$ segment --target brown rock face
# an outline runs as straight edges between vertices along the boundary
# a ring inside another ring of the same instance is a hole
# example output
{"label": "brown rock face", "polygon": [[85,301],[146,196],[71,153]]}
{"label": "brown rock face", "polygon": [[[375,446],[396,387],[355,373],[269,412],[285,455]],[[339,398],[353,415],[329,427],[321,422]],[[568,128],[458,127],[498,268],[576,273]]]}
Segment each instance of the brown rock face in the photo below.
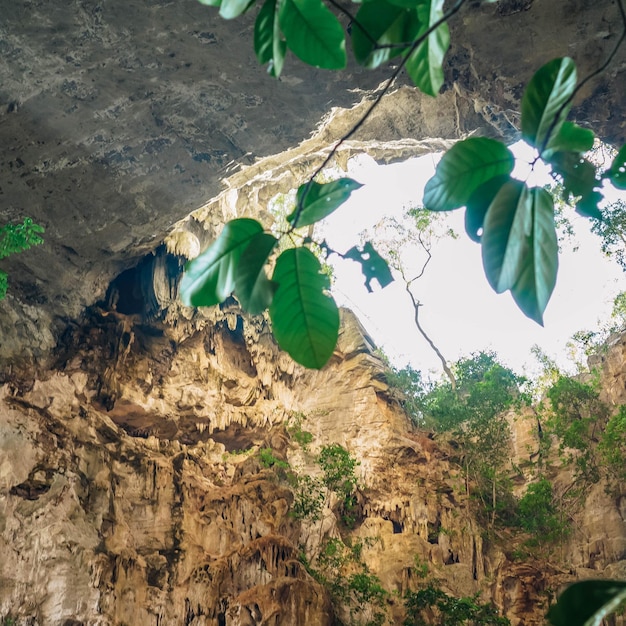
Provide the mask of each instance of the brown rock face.
{"label": "brown rock face", "polygon": [[[362,561],[389,591],[401,593],[417,585],[416,559],[427,564],[448,592],[466,596],[482,590],[517,624],[541,624],[549,590],[578,575],[623,575],[623,501],[608,501],[599,485],[578,524],[582,533],[565,548],[558,564],[511,562],[509,552],[487,541],[468,510],[462,478],[446,446],[412,430],[391,396],[380,364],[355,321],[346,321],[332,364],[319,373],[305,372],[276,350],[266,325],[243,317],[231,302],[210,313],[193,313],[174,304],[183,256],[205,244],[224,220],[241,214],[261,216],[269,198],[305,180],[330,143],[354,124],[385,72],[322,73],[291,60],[280,83],[258,68],[251,46],[254,13],[229,23],[193,0],[177,2],[130,0],[0,1],[0,224],[29,215],[47,228],[45,245],[6,261],[12,289],[0,309],[0,619],[22,626],[179,626],[331,626],[354,618],[308,570],[308,563],[331,538],[362,546]],[[599,66],[612,50],[621,28],[615,2],[500,1],[466,6],[455,19],[443,93],[435,100],[399,85],[337,158],[340,164],[362,150],[386,162],[445,148],[447,142],[474,131],[516,138],[521,90],[535,69],[552,57],[572,54],[584,74]],[[313,455],[328,443],[340,443],[360,459],[357,522],[352,530],[341,525],[337,500],[327,494],[319,521],[294,518],[294,487],[284,467],[261,462],[264,447],[299,475],[320,473]],[[613,144],[624,142],[624,51],[620,51],[607,71],[582,90],[574,116]],[[606,356],[607,398],[625,401],[623,344]],[[297,412],[313,436],[309,452],[296,443],[289,429]],[[383,606],[389,624],[402,621],[400,596],[390,595]],[[520,451],[533,442],[532,425],[516,434]],[[359,619],[372,615],[367,605]]]}
{"label": "brown rock face", "polygon": [[[487,540],[468,509],[462,473],[445,445],[413,430],[391,397],[380,363],[354,317],[345,313],[338,350],[323,372],[307,372],[276,351],[267,328],[260,322],[243,318],[236,308],[229,306],[173,327],[96,309],[66,336],[55,367],[43,377],[13,377],[0,390],[0,616],[20,625],[45,626],[146,624],[200,626],[304,625],[365,624],[372,609],[361,602],[362,613],[349,614],[347,600],[332,599],[329,588],[316,580],[308,566],[330,538],[360,548],[362,562],[391,594],[383,606],[389,625],[403,620],[401,595],[420,582],[416,562],[425,563],[447,592],[460,596],[482,591],[484,600],[493,599],[515,624],[541,624],[551,589],[578,576],[618,574],[623,564],[623,528],[616,522],[622,510],[598,488],[578,523],[581,535],[547,561],[511,561],[515,539]],[[295,489],[291,475],[319,475],[314,455],[328,443],[340,443],[359,459],[356,523],[351,529],[340,521],[337,497],[327,496],[319,519],[293,517]],[[313,438],[306,448],[293,437],[295,416]],[[290,467],[264,462],[260,449],[271,449],[272,457]]]}

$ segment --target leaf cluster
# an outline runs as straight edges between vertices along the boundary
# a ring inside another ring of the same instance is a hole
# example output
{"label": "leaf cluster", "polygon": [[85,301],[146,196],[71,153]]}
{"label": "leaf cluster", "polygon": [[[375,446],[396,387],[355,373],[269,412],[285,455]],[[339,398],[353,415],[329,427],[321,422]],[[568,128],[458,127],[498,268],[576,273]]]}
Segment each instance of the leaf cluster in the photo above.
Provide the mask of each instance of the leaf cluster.
{"label": "leaf cluster", "polygon": [[[234,294],[244,309],[255,316],[268,308],[274,334],[279,346],[305,367],[320,369],[328,361],[334,350],[339,333],[339,310],[333,298],[329,295],[330,281],[318,258],[311,248],[314,242],[308,238],[298,247],[282,247],[279,240],[292,238],[297,229],[311,225],[333,212],[361,185],[349,178],[342,178],[328,183],[309,182],[298,189],[296,208],[287,218],[291,228],[277,237],[264,229],[258,221],[248,218],[234,219],[225,225],[220,235],[203,253],[188,264],[180,285],[182,302],[188,306],[214,306]],[[368,288],[373,278],[386,285],[392,279],[386,263],[369,242],[361,249],[354,247],[343,256],[361,263]],[[268,278],[268,269],[272,271],[272,278]]]}
{"label": "leaf cluster", "polygon": [[352,545],[346,545],[340,538],[330,538],[323,543],[317,561],[318,569],[309,566],[310,572],[316,580],[327,587],[331,594],[335,605],[340,605],[346,607],[349,613],[351,626],[381,626],[385,621],[385,603],[389,594],[378,577],[371,573],[361,557],[363,543],[359,542]]}
{"label": "leaf cluster", "polygon": [[[443,156],[432,179],[427,184],[424,197],[425,208],[436,211],[452,210],[466,206],[465,221],[468,236],[481,243],[484,271],[489,282],[497,294],[509,290],[521,311],[542,325],[544,312],[556,282],[558,263],[558,243],[556,233],[554,199],[545,188],[532,187],[511,177],[515,158],[503,143],[493,139],[478,137],[458,142]],[[607,170],[598,174],[595,167],[583,154],[593,148],[594,132],[566,120],[576,88],[576,67],[570,58],[553,59],[537,71],[526,88],[522,101],[521,122],[523,139],[536,150],[536,162],[541,160],[551,167],[554,176],[559,181],[563,199],[574,204],[579,214],[599,220],[603,217],[597,204],[604,198],[599,190],[604,178],[621,190],[625,185],[624,165],[626,150],[622,149]]]}
{"label": "leaf cluster", "polygon": [[480,602],[478,595],[458,598],[450,595],[443,591],[437,583],[431,582],[417,591],[408,591],[404,597],[404,603],[408,617],[404,620],[404,626],[425,626],[429,624],[437,624],[441,626],[475,626],[479,625],[490,626],[508,626],[511,622],[505,617],[501,616],[493,604]]}
{"label": "leaf cluster", "polygon": [[341,444],[331,444],[322,447],[317,462],[322,470],[322,483],[330,490],[335,492],[340,500],[340,507],[341,519],[346,526],[352,527],[356,521],[356,512],[357,506],[356,491],[358,484],[358,479],[356,475],[356,467],[360,464]]}
{"label": "leaf cluster", "polygon": [[[33,222],[31,218],[25,218],[21,224],[6,224],[0,227],[0,259],[16,254],[29,249],[33,246],[43,243],[43,239],[41,235],[44,231],[43,227]],[[6,273],[0,270],[0,299],[5,298],[8,285],[8,278]]]}
{"label": "leaf cluster", "polygon": [[548,478],[542,477],[539,480],[529,485],[523,497],[519,500],[517,508],[517,520],[522,529],[531,535],[530,539],[525,542],[527,546],[532,547],[561,540],[569,534],[570,528],[564,519],[563,512],[555,502],[552,485]]}

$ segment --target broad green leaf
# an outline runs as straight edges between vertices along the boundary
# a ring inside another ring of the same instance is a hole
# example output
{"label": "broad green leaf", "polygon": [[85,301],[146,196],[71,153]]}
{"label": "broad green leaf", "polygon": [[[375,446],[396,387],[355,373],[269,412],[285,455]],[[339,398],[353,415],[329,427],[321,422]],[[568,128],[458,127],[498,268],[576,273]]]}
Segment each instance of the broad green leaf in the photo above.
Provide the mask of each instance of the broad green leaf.
{"label": "broad green leaf", "polygon": [[542,154],[542,157],[547,160],[555,153],[561,151],[580,152],[586,152],[592,149],[595,136],[593,131],[581,127],[569,121],[564,121],[557,134],[551,138],[546,149]]}
{"label": "broad green leaf", "polygon": [[[563,106],[573,93],[576,85],[576,67],[572,59],[567,57],[554,59],[543,66],[534,74],[525,91],[522,101],[521,129],[523,138],[536,148],[542,149],[549,131],[556,136],[569,111],[570,105]],[[554,121],[559,113],[559,120]]]}
{"label": "broad green leaf", "polygon": [[235,287],[235,272],[240,256],[253,238],[264,229],[257,221],[247,218],[240,218],[228,222],[224,227],[220,235],[205,251],[192,261],[188,263],[180,284],[181,301],[187,306],[210,306],[220,303],[232,293]]}
{"label": "broad green leaf", "polygon": [[543,325],[543,314],[553,291],[556,281],[558,266],[558,243],[554,219],[554,208],[551,195],[544,189],[537,187],[530,189],[532,231],[526,235],[527,247],[524,251],[520,264],[518,278],[511,290],[514,299],[522,311],[529,317],[538,323]]}
{"label": "broad green leaf", "polygon": [[342,256],[349,258],[360,263],[365,279],[365,285],[369,293],[372,292],[371,281],[376,280],[383,289],[394,280],[387,263],[374,248],[370,241],[366,242],[360,251],[355,245]]}
{"label": "broad green leaf", "polygon": [[617,188],[622,190],[626,189],[626,145],[622,146],[622,147],[613,161],[610,169],[607,174],[613,185]]}
{"label": "broad green leaf", "polygon": [[589,580],[575,583],[569,586],[561,595],[556,604],[552,606],[548,612],[548,619],[553,626],[600,626],[603,619],[618,609],[626,599],[626,582],[606,580]]}
{"label": "broad green leaf", "polygon": [[[439,91],[444,81],[443,68],[443,59],[449,47],[450,40],[449,29],[447,23],[443,23],[434,31],[413,51],[406,63],[406,69],[414,84],[423,92],[434,97]],[[443,16],[443,8],[444,0],[426,0],[426,2],[417,7],[418,16],[421,27],[418,36],[420,36],[437,21]]]}
{"label": "broad green leaf", "polygon": [[200,4],[208,6],[220,6],[221,2],[221,0],[198,0]]}
{"label": "broad green leaf", "polygon": [[558,265],[558,246],[555,227],[552,199],[549,193],[540,188],[529,189],[522,181],[512,180],[503,185],[492,201],[485,217],[482,239],[482,256],[486,277],[497,293],[510,289],[517,304],[527,316],[541,324],[544,312],[555,284]]}
{"label": "broad green leaf", "polygon": [[345,45],[345,38],[343,28],[332,12],[319,0],[281,0],[279,10],[279,23],[287,42],[288,48],[305,63],[317,67],[327,69],[341,69],[345,67],[347,59]]}
{"label": "broad green leaf", "polygon": [[240,16],[245,12],[253,5],[255,0],[221,0],[219,14],[225,19],[233,19]]}
{"label": "broad green leaf", "polygon": [[514,156],[502,142],[489,138],[477,137],[458,142],[443,155],[436,169],[435,175],[426,183],[423,202],[427,210],[438,211],[452,210],[466,205],[473,192],[486,181],[497,176],[510,174],[514,166]]}
{"label": "broad green leaf", "polygon": [[[301,227],[313,224],[329,215],[348,199],[353,191],[359,189],[363,185],[349,178],[342,178],[328,183],[321,184],[314,181],[309,184],[307,192],[307,184],[302,185],[298,188],[296,209],[286,218],[290,222],[297,220],[293,223],[293,227]],[[297,215],[299,203],[302,203],[302,211]]]}
{"label": "broad green leaf", "polygon": [[263,232],[255,235],[241,255],[235,273],[235,294],[245,310],[254,315],[258,315],[270,306],[275,286],[267,277],[264,267],[268,258],[278,241],[275,237],[268,233]]}
{"label": "broad green leaf", "polygon": [[482,238],[481,237],[483,264],[488,281],[497,293],[501,293],[513,287],[519,276],[520,263],[526,248],[526,239],[531,228],[530,220],[531,200],[527,186],[521,181],[512,179],[502,186],[492,201],[485,216]]}
{"label": "broad green leaf", "polygon": [[273,76],[278,77],[282,70],[286,48],[286,43],[282,37],[278,21],[277,0],[266,0],[257,17],[255,22],[254,39],[254,46],[257,57],[260,64],[270,63],[268,70]]}
{"label": "broad green leaf", "polygon": [[467,203],[465,217],[465,225],[466,231],[469,237],[476,242],[480,242],[481,238],[480,231],[482,231],[484,218],[491,203],[503,184],[510,180],[510,176],[498,176],[489,180],[476,189],[472,194]]}
{"label": "broad green leaf", "polygon": [[352,46],[358,63],[368,68],[374,68],[403,52],[407,48],[387,48],[377,49],[374,42],[379,45],[394,44],[412,41],[416,37],[420,27],[416,11],[392,4],[384,0],[370,0],[362,5],[356,16],[356,20],[352,26]]}
{"label": "broad green leaf", "polygon": [[568,202],[570,194],[576,197],[584,197],[592,193],[593,189],[600,185],[600,181],[596,179],[596,169],[590,162],[582,158],[579,153],[569,152],[557,152],[552,155],[548,161],[555,172],[562,177],[564,190],[563,199]]}
{"label": "broad green leaf", "polygon": [[330,285],[328,277],[320,272],[321,268],[320,262],[311,251],[305,248],[293,248],[283,252],[277,260],[273,276],[273,280],[278,286],[271,304],[270,313],[274,335],[280,347],[289,353],[294,360],[308,368],[321,369],[332,354],[337,341],[339,326],[339,312],[334,300],[326,292]]}
{"label": "broad green leaf", "polygon": [[602,220],[602,214],[598,205],[604,198],[601,192],[596,191],[592,191],[581,198],[576,205],[576,212],[584,217],[593,218],[598,220]]}

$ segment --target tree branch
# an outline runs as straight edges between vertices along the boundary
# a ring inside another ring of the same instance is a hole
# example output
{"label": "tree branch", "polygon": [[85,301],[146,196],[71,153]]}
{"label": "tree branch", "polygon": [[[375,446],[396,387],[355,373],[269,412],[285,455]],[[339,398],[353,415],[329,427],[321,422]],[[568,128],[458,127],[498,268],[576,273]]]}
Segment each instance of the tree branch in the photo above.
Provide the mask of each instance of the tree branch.
{"label": "tree branch", "polygon": [[461,6],[468,0],[457,0],[453,7],[416,39],[408,45],[409,49],[400,61],[400,62],[366,111],[353,127],[338,140],[320,166],[316,169],[307,182],[297,204],[292,224],[297,224],[300,216],[304,208],[304,202],[314,180],[330,162],[342,144],[352,137],[364,124],[389,90],[405,66],[412,53],[438,28],[460,10]]}

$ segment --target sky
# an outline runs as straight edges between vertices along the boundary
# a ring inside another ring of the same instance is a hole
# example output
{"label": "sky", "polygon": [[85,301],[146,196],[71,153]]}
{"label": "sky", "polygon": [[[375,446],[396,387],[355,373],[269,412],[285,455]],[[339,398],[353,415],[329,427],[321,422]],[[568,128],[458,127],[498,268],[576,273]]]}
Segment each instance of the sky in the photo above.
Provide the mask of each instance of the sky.
{"label": "sky", "polygon": [[[522,315],[508,292],[495,294],[483,274],[480,246],[468,238],[463,227],[464,209],[449,213],[450,223],[459,235],[457,239],[442,239],[432,251],[432,259],[423,278],[416,283],[415,295],[421,301],[420,322],[449,362],[481,350],[495,350],[503,363],[519,373],[534,374],[538,366],[530,351],[535,343],[566,369],[568,362],[565,345],[575,331],[597,329],[598,320],[608,320],[615,295],[626,288],[626,277],[620,267],[601,253],[599,239],[590,232],[590,222],[571,211],[575,228],[578,251],[573,251],[574,244],[565,244],[561,255],[557,283],[545,313],[543,327]],[[348,201],[326,220],[321,232],[333,249],[344,252],[359,241],[359,233],[379,222],[385,215],[401,215],[407,207],[421,204],[424,184],[432,176],[439,155],[430,155],[387,166],[379,166],[369,157],[363,155],[351,160],[348,175],[364,184]],[[333,255],[329,260],[334,268],[333,294],[338,304],[352,309],[376,342],[399,368],[409,363],[415,368],[437,375],[441,372],[441,363],[414,326],[412,306],[401,282],[397,280],[384,289],[377,289],[371,294],[364,288],[360,265]],[[536,178],[529,178],[530,185],[548,183],[547,173],[539,172]],[[526,172],[516,169],[514,175],[524,180]],[[524,157],[523,148],[517,147],[514,151],[518,157]]]}

